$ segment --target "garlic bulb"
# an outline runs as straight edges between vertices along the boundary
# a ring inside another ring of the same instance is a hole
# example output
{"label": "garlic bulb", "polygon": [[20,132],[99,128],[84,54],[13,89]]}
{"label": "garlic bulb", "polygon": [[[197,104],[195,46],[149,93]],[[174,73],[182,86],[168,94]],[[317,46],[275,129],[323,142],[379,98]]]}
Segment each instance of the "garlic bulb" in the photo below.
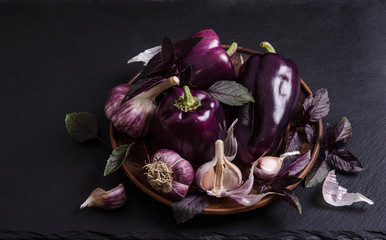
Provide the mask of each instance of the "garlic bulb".
{"label": "garlic bulb", "polygon": [[90,195],[87,199],[80,207],[81,210],[87,206],[89,207],[94,206],[103,208],[111,210],[119,208],[125,204],[127,198],[125,190],[123,185],[119,184],[118,186],[108,191],[106,191],[100,188],[95,189]]}
{"label": "garlic bulb", "polygon": [[213,196],[220,197],[225,196],[227,191],[236,189],[241,185],[242,181],[242,175],[240,169],[235,165],[229,161],[227,159],[224,154],[224,142],[221,140],[217,140],[215,143],[215,156],[212,161],[206,163],[197,169],[196,174],[196,183],[201,189],[206,190],[208,194]]}
{"label": "garlic bulb", "polygon": [[159,149],[152,157],[151,162],[145,165],[146,172],[145,173],[151,186],[158,192],[170,200],[174,201],[179,200],[185,197],[193,180],[194,176],[194,172],[193,168],[190,163],[175,152],[171,150],[165,149]]}
{"label": "garlic bulb", "polygon": [[157,106],[154,101],[155,99],[160,93],[169,88],[179,84],[179,79],[174,76],[164,80],[147,91],[145,91],[140,93],[123,104],[120,105],[126,93],[124,89],[129,89],[130,86],[122,84],[113,89],[110,93],[107,101],[105,105],[105,113],[118,131],[125,133],[135,138],[145,137],[149,132],[150,126],[154,116]]}
{"label": "garlic bulb", "polygon": [[255,173],[259,178],[266,179],[272,178],[278,174],[281,168],[283,161],[287,156],[296,155],[300,154],[300,152],[298,151],[295,151],[291,152],[280,155],[280,157],[267,156],[261,157],[258,161],[257,166],[254,171],[255,171]]}

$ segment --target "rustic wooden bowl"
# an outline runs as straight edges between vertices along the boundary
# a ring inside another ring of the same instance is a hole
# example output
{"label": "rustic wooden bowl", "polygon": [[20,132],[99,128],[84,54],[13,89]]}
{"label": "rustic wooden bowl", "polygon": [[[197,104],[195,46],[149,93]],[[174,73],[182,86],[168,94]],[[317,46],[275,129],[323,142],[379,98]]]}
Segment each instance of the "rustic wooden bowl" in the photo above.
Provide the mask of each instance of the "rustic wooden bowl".
{"label": "rustic wooden bowl", "polygon": [[[149,162],[148,157],[157,150],[156,148],[149,139],[146,139],[135,145],[127,159],[123,163],[122,167],[124,171],[133,183],[144,192],[148,195],[162,203],[170,206],[172,202],[156,192],[153,189],[148,182],[143,169],[145,162]],[[277,196],[272,195],[268,195],[259,202],[251,206],[244,206],[239,204],[230,198],[221,198],[209,197],[209,206],[201,213],[205,214],[216,215],[223,215],[232,214],[249,211],[266,205],[277,199]],[[311,124],[317,134],[316,139],[314,143],[303,143],[301,150],[301,154],[311,150],[311,159],[309,163],[297,176],[304,179],[314,164],[318,155],[320,148],[320,142],[323,132],[321,119],[316,123]],[[289,127],[294,123],[294,121],[302,116],[302,104],[305,98],[312,93],[304,81],[301,79],[301,93],[291,121]],[[258,53],[256,51],[240,47],[238,47],[237,52],[231,57],[237,74],[243,60],[244,62],[253,54]],[[110,136],[111,144],[113,149],[120,145],[129,143],[133,140],[127,135],[116,131],[110,122]],[[198,191],[194,183],[191,186],[190,192]],[[282,145],[284,145],[288,136],[288,130],[282,141]],[[291,190],[295,188],[299,183],[287,187]],[[222,46],[226,49],[230,47],[227,45]],[[130,80],[131,81],[137,77],[139,73]],[[283,149],[279,145],[278,149]]]}

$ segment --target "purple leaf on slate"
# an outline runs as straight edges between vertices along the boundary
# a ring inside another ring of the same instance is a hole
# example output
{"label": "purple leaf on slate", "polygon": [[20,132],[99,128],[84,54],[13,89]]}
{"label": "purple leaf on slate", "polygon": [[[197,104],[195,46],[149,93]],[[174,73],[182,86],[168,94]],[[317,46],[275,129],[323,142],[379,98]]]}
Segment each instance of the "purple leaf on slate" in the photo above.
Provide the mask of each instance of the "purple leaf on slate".
{"label": "purple leaf on slate", "polygon": [[279,172],[278,175],[281,176],[285,174],[287,171],[290,176],[293,176],[297,174],[305,168],[309,162],[311,157],[311,154],[309,150],[308,152],[299,157],[293,162],[288,166]]}
{"label": "purple leaf on slate", "polygon": [[308,174],[305,180],[305,187],[308,188],[315,186],[320,183],[324,181],[325,178],[330,170],[329,165],[328,167],[327,159],[324,154],[321,154],[317,160],[315,164],[311,170]]}
{"label": "purple leaf on slate", "polygon": [[310,124],[306,124],[305,127],[305,131],[307,138],[307,139],[309,143],[313,143],[315,140],[315,132],[313,128],[312,128]]}
{"label": "purple leaf on slate", "polygon": [[177,202],[172,203],[172,209],[173,215],[176,220],[177,223],[183,223],[192,218],[196,215],[200,213],[208,206],[209,202],[206,194],[193,194],[187,196],[183,199]]}
{"label": "purple leaf on slate", "polygon": [[284,188],[285,189],[274,189],[270,190],[279,194],[281,194],[278,196],[287,202],[297,210],[298,210],[300,214],[302,213],[302,209],[298,198],[292,191]]}
{"label": "purple leaf on slate", "polygon": [[346,117],[343,117],[334,130],[335,141],[336,143],[340,142],[343,144],[350,140],[352,136],[352,129],[351,124]]}
{"label": "purple leaf on slate", "polygon": [[364,168],[361,162],[350,152],[346,150],[342,149],[338,150],[335,150],[329,153],[329,156],[333,165],[339,169],[346,172],[358,172],[363,170]]}
{"label": "purple leaf on slate", "polygon": [[309,119],[309,121],[314,122],[316,122],[324,117],[328,115],[330,106],[330,101],[329,101],[327,89],[323,88],[318,90],[317,90],[315,94],[313,95],[308,96],[305,100],[303,104],[304,111],[304,115],[308,115]]}

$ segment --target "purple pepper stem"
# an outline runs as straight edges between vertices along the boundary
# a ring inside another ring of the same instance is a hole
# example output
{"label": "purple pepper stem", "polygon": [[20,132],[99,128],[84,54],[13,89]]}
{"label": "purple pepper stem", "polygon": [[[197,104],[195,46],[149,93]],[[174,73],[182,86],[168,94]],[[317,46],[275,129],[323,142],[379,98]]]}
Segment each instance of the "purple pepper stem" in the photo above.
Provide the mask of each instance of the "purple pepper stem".
{"label": "purple pepper stem", "polygon": [[173,77],[170,77],[158,84],[146,92],[145,91],[146,96],[150,97],[153,101],[154,102],[156,97],[162,92],[166,90],[171,87],[179,85],[179,78],[175,76],[171,76]]}
{"label": "purple pepper stem", "polygon": [[262,42],[261,42],[259,46],[264,48],[268,51],[266,52],[272,53],[276,53],[275,49],[273,47],[269,42],[264,41]]}

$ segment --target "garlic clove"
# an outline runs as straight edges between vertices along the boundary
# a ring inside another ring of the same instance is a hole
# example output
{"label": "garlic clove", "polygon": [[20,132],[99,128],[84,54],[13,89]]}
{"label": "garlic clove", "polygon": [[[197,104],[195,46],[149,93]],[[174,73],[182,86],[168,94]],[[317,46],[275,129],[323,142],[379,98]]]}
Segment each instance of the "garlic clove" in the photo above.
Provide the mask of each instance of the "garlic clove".
{"label": "garlic clove", "polygon": [[232,190],[237,188],[241,185],[242,181],[242,175],[240,169],[235,165],[228,161],[224,154],[224,142],[221,140],[217,140],[215,144],[215,156],[212,161],[206,163],[197,169],[196,174],[196,182],[199,187],[204,190],[210,195],[218,197],[221,197],[225,195],[226,191]]}
{"label": "garlic clove", "polygon": [[257,176],[263,179],[267,179],[275,177],[279,172],[282,166],[283,162],[284,159],[288,156],[300,154],[300,152],[298,151],[295,151],[286,153],[280,155],[280,157],[268,156],[261,157],[258,161],[257,166],[254,171]]}
{"label": "garlic clove", "polygon": [[215,168],[218,159],[214,158],[209,162],[205,163],[198,168],[195,175],[196,183],[197,186],[204,190],[212,190],[214,186],[215,174],[214,166]]}
{"label": "garlic clove", "polygon": [[89,207],[96,206],[94,207],[99,207],[107,209],[112,210],[122,207],[125,204],[127,197],[123,184],[119,184],[118,186],[108,191],[106,191],[100,188],[95,189],[90,195],[87,199],[80,207],[80,209],[82,209],[88,206]]}

